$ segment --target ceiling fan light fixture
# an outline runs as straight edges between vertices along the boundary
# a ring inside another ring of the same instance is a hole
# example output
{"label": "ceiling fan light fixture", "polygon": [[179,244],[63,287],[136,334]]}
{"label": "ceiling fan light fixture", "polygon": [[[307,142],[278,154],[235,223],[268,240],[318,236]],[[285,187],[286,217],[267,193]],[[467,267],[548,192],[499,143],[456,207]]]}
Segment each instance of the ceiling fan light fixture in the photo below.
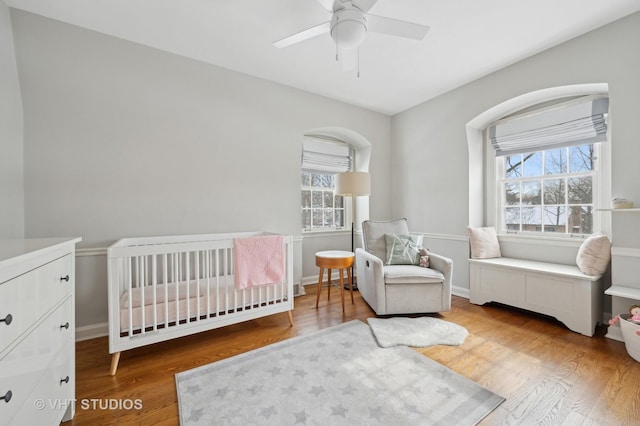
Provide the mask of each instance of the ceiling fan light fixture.
{"label": "ceiling fan light fixture", "polygon": [[331,36],[339,48],[344,49],[352,49],[358,47],[363,41],[367,33],[366,20],[363,12],[355,8],[339,10],[335,12],[331,24]]}

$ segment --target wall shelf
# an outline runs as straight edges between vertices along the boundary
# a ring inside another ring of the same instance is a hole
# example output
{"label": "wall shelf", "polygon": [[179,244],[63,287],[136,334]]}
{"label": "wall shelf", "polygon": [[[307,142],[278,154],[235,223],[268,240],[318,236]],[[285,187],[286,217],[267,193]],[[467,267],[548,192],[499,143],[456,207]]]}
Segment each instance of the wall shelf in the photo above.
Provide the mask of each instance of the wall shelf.
{"label": "wall shelf", "polygon": [[637,300],[640,300],[640,288],[634,288],[623,286],[618,286],[614,285],[605,290],[605,294],[613,296],[620,297]]}

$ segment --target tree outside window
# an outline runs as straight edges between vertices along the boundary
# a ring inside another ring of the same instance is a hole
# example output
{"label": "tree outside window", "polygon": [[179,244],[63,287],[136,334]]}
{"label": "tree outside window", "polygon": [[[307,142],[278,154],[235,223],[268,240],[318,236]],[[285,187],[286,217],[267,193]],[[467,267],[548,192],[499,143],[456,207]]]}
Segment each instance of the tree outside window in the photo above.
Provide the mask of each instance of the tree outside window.
{"label": "tree outside window", "polygon": [[504,161],[504,175],[502,179],[502,211],[504,226],[508,232],[533,232],[563,234],[591,234],[593,230],[593,195],[596,157],[593,143],[556,149],[504,156],[497,161]]}
{"label": "tree outside window", "polygon": [[302,170],[302,222],[303,230],[339,229],[344,227],[345,219],[345,212],[343,196],[334,195],[335,179],[335,173]]}

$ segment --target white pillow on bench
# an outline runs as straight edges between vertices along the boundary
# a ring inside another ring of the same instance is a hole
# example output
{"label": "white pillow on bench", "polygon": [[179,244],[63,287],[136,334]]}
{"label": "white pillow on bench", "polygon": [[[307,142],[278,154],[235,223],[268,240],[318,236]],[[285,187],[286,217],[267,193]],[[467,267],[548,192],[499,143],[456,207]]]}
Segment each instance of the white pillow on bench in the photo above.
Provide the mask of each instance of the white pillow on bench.
{"label": "white pillow on bench", "polygon": [[501,257],[501,253],[496,231],[494,227],[468,227],[468,235],[470,240],[471,250],[471,258],[478,259],[497,258]]}
{"label": "white pillow on bench", "polygon": [[607,235],[600,233],[596,233],[588,237],[582,244],[579,249],[576,259],[576,263],[580,270],[586,275],[597,276],[603,275],[607,268],[611,258],[611,243]]}

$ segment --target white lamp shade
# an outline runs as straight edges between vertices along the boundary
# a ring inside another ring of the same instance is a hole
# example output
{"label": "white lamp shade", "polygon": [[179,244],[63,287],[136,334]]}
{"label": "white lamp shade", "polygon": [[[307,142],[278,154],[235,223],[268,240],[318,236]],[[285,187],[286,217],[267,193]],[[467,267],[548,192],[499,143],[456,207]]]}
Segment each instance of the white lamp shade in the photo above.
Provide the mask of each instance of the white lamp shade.
{"label": "white lamp shade", "polygon": [[366,172],[347,172],[345,173],[340,173],[335,175],[335,192],[337,195],[352,196],[357,196],[370,195],[370,191],[371,187],[370,182],[370,174]]}

